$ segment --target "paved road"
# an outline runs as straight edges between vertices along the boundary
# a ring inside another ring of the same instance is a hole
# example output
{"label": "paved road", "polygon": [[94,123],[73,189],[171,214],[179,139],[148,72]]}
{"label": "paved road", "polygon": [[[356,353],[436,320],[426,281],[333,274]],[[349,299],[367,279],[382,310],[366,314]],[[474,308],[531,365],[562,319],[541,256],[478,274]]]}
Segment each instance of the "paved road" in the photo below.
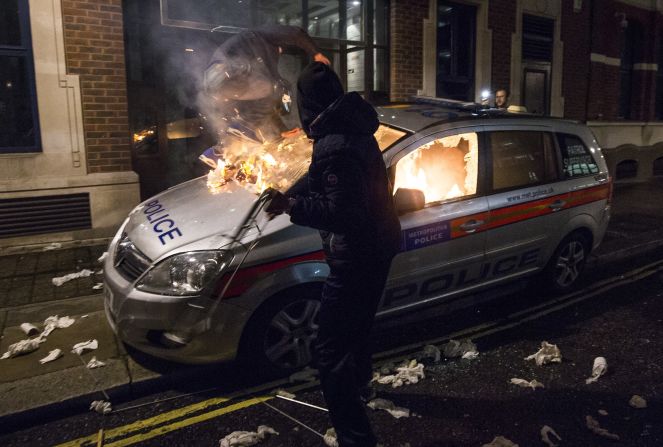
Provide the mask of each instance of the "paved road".
{"label": "paved road", "polygon": [[[523,446],[545,445],[539,440],[542,426],[551,426],[563,438],[562,446],[663,446],[663,385],[660,380],[663,375],[663,250],[658,250],[643,259],[630,259],[620,263],[596,266],[588,274],[580,293],[552,301],[544,301],[534,286],[495,302],[446,317],[381,331],[375,338],[378,351],[393,351],[387,360],[412,357],[414,351],[431,339],[439,345],[451,334],[468,325],[476,328],[473,337],[481,354],[474,360],[443,359],[439,364],[426,363],[426,378],[418,383],[394,389],[381,385],[379,395],[415,412],[417,416],[397,420],[385,412],[371,412],[370,417],[384,446],[468,446],[481,446],[500,434]],[[234,430],[255,430],[261,423],[275,428],[280,433],[261,444],[267,447],[323,445],[319,437],[266,405],[275,407],[321,433],[331,426],[324,412],[273,398],[261,403],[261,397],[269,395],[270,386],[248,392],[239,391],[262,383],[246,371],[235,371],[229,366],[205,371],[195,383],[182,383],[136,401],[116,403],[116,410],[143,405],[103,417],[92,412],[74,415],[52,415],[51,421],[1,437],[0,445],[96,445],[98,430],[104,428],[107,446],[216,446],[219,439]],[[559,345],[564,361],[540,367],[523,359],[536,351],[543,340]],[[277,385],[295,391],[298,399],[318,405],[325,405],[316,384]],[[609,372],[591,385],[585,383],[597,355],[607,358]],[[620,437],[619,442],[603,438],[588,430],[585,419],[589,414],[603,427]],[[516,387],[508,382],[513,377],[542,382],[545,387],[534,390]],[[629,407],[629,400],[636,394],[648,400],[645,410]],[[189,396],[183,394],[210,387],[218,388]],[[411,346],[400,353],[393,352],[403,346]],[[148,403],[173,398],[154,404]]]}

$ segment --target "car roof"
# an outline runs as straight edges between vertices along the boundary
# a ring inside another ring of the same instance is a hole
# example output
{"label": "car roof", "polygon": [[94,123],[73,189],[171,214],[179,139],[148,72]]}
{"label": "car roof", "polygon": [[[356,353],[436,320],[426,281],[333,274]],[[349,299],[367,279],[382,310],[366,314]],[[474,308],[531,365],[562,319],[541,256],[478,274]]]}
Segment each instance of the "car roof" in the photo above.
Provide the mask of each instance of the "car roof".
{"label": "car roof", "polygon": [[376,107],[379,121],[386,125],[413,133],[417,133],[428,127],[454,121],[465,120],[506,119],[516,119],[537,122],[544,122],[558,121],[573,122],[554,118],[524,113],[510,113],[503,109],[487,108],[479,104],[439,98],[421,97],[414,97],[412,101],[396,103]]}

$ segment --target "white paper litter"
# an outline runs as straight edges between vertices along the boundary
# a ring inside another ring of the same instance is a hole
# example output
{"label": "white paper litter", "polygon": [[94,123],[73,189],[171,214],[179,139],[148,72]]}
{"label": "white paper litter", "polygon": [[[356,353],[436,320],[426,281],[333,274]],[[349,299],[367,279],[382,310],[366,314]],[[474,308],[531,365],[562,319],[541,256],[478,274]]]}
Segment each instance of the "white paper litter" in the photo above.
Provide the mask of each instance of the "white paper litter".
{"label": "white paper litter", "polygon": [[56,286],[60,286],[69,281],[74,279],[91,276],[94,272],[88,269],[84,269],[78,272],[68,274],[61,277],[56,277],[52,278],[52,283]]}
{"label": "white paper litter", "polygon": [[595,434],[609,439],[618,440],[621,438],[618,435],[611,433],[607,430],[603,428],[601,428],[599,422],[589,415],[586,415],[586,424],[589,429]]}
{"label": "white paper litter", "polygon": [[99,290],[103,288],[103,283],[97,283],[91,288],[94,290]]}
{"label": "white paper litter", "polygon": [[21,323],[20,327],[27,336],[33,336],[39,334],[39,329],[35,326],[33,324],[25,322],[27,323]]}
{"label": "white paper litter", "polygon": [[336,433],[334,428],[329,428],[331,429],[328,429],[323,437],[324,443],[329,447],[339,447],[339,446]]}
{"label": "white paper litter", "polygon": [[592,373],[591,377],[586,379],[586,385],[597,381],[599,377],[605,374],[607,370],[607,360],[603,357],[595,357],[593,364]]}
{"label": "white paper litter", "polygon": [[291,399],[295,399],[296,397],[296,395],[287,391],[282,389],[278,389],[276,392],[276,395],[284,397]]}
{"label": "white paper litter", "polygon": [[603,416],[607,416],[609,414],[606,410],[600,409],[598,410],[598,414],[599,414]]}
{"label": "white paper litter", "polygon": [[60,317],[56,315],[47,317],[44,323],[44,329],[39,337],[45,337],[49,336],[51,332],[55,329],[61,329],[70,327],[76,320],[68,316]]}
{"label": "white paper litter", "polygon": [[433,345],[425,345],[420,356],[420,360],[431,358],[434,363],[438,363],[441,358],[441,352],[439,348]]}
{"label": "white paper litter", "polygon": [[265,439],[270,434],[276,435],[280,434],[272,428],[264,425],[260,425],[256,432],[244,431],[235,431],[221,439],[219,443],[219,447],[246,447],[256,445]]}
{"label": "white paper litter", "polygon": [[13,344],[8,347],[8,351],[3,354],[0,359],[6,359],[30,353],[37,350],[40,344],[44,341],[41,337],[37,337],[37,338],[21,340]]}
{"label": "white paper litter", "polygon": [[101,400],[97,400],[99,401],[93,401],[90,405],[90,410],[96,411],[98,413],[103,414],[107,414],[111,412],[112,412],[112,406],[110,402]]}
{"label": "white paper litter", "polygon": [[468,351],[462,355],[462,359],[474,359],[478,357],[479,353],[480,352],[474,351]]}
{"label": "white paper litter", "polygon": [[57,242],[53,242],[55,243],[51,243],[43,247],[42,251],[48,251],[58,249],[62,247],[62,244]]}
{"label": "white paper litter", "polygon": [[55,350],[51,350],[47,356],[39,360],[39,364],[44,364],[55,360],[61,357],[62,357],[63,354],[61,349],[53,349]]}
{"label": "white paper litter", "polygon": [[496,436],[490,444],[485,444],[481,447],[519,447],[519,446],[508,439],[502,436]]}
{"label": "white paper litter", "polygon": [[83,342],[78,343],[74,345],[71,352],[80,355],[84,352],[88,350],[94,350],[98,348],[98,341],[95,339],[91,340],[90,340]]}
{"label": "white paper litter", "polygon": [[452,339],[443,346],[443,352],[445,357],[448,358],[463,357],[466,353],[471,352],[477,352],[477,347],[471,340],[467,339],[459,341]]}
{"label": "white paper litter", "polygon": [[106,258],[107,258],[108,254],[108,252],[104,252],[97,260],[98,261],[96,262],[103,263]]}
{"label": "white paper litter", "polygon": [[533,354],[525,358],[525,360],[535,360],[536,364],[539,366],[549,363],[554,363],[552,362],[561,363],[561,354],[559,349],[557,345],[551,344],[546,341],[542,341],[540,350]]}
{"label": "white paper litter", "polygon": [[416,360],[413,360],[406,362],[401,366],[396,368],[396,373],[391,375],[382,376],[379,374],[374,374],[373,381],[376,381],[381,384],[391,384],[393,388],[405,385],[417,383],[421,379],[425,378],[424,369],[424,364],[418,364]]}
{"label": "white paper litter", "polygon": [[380,398],[376,398],[368,402],[367,406],[374,410],[382,410],[386,411],[391,414],[394,418],[398,419],[402,417],[410,417],[410,411],[408,408],[396,406],[392,401],[385,399]]}
{"label": "white paper litter", "polygon": [[540,431],[542,442],[543,442],[550,447],[556,447],[559,445],[550,439],[550,435],[553,435],[558,440],[556,441],[561,441],[562,439],[555,431],[551,426],[544,425]]}
{"label": "white paper litter", "polygon": [[647,407],[647,401],[642,397],[638,395],[633,395],[629,401],[629,405],[634,408],[642,409]]}
{"label": "white paper litter", "polygon": [[102,367],[106,366],[106,363],[101,361],[97,360],[95,356],[93,356],[91,360],[85,366],[89,369],[93,369]]}
{"label": "white paper litter", "polygon": [[524,379],[516,378],[510,378],[510,383],[517,385],[521,387],[529,387],[534,390],[535,389],[539,387],[544,389],[544,385],[535,379],[528,381]]}
{"label": "white paper litter", "polygon": [[316,380],[317,370],[309,367],[305,367],[304,369],[293,374],[289,376],[289,383],[298,382],[310,382]]}

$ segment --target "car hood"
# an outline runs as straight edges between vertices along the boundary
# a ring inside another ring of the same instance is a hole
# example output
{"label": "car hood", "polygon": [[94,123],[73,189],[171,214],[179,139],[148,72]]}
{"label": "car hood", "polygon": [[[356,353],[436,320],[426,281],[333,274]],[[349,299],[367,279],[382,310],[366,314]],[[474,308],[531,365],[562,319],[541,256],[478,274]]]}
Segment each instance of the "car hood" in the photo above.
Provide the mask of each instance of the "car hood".
{"label": "car hood", "polygon": [[[232,236],[243,222],[257,198],[257,194],[248,191],[235,183],[230,183],[224,188],[224,192],[213,194],[206,185],[206,176],[177,185],[143,202],[132,211],[124,230],[128,237],[141,252],[152,260],[156,260],[170,254],[182,251],[212,249],[221,248],[229,243]],[[270,223],[263,235],[277,231],[291,225],[287,216],[281,216]],[[252,228],[245,236],[244,241],[256,238],[257,231]],[[263,214],[259,219],[265,218]]]}

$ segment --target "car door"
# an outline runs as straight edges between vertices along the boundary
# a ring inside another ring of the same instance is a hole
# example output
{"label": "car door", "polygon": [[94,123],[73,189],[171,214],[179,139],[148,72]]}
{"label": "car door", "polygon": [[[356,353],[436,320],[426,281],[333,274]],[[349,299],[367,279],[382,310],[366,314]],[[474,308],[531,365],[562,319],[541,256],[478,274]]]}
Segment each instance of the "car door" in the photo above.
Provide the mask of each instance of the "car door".
{"label": "car door", "polygon": [[400,215],[402,234],[402,250],[394,259],[380,309],[381,314],[389,314],[445,300],[475,286],[479,282],[484,255],[485,236],[482,229],[488,219],[488,203],[481,193],[482,185],[480,181],[482,166],[479,144],[479,129],[475,127],[435,133],[419,140],[399,151],[388,160],[397,198],[400,190],[417,190],[423,192],[425,204],[418,209]]}
{"label": "car door", "polygon": [[557,243],[557,234],[568,218],[568,193],[560,174],[560,163],[551,129],[543,126],[521,127],[487,126],[485,135],[488,152],[487,187],[487,198],[490,209],[490,219],[486,235],[486,262],[491,264],[490,280],[497,281],[528,272],[543,266]]}

